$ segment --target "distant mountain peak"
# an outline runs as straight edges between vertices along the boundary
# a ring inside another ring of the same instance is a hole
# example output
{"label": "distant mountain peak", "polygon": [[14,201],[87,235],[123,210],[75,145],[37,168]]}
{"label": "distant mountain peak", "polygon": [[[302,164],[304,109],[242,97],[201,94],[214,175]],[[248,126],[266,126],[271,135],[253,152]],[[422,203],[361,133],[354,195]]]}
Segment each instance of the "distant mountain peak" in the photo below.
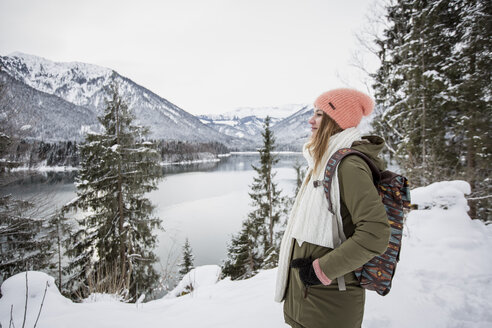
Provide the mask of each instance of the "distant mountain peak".
{"label": "distant mountain peak", "polygon": [[308,105],[304,104],[285,104],[287,105],[275,106],[247,107],[240,107],[228,112],[218,115],[205,115],[208,117],[221,117],[224,119],[235,119],[233,118],[241,119],[250,116],[254,116],[258,118],[263,119],[269,116],[273,118],[282,119],[287,117],[298,111],[300,109]]}

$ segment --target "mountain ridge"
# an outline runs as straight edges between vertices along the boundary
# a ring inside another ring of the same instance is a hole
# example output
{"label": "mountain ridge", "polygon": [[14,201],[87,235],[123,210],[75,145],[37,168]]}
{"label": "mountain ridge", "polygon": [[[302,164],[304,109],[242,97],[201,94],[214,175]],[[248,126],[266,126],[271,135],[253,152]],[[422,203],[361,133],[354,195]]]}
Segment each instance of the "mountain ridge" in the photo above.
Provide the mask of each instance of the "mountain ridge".
{"label": "mountain ridge", "polygon": [[[40,118],[32,124],[32,120],[22,115],[18,117],[18,128],[25,125],[33,126],[29,134],[31,138],[46,138],[50,140],[73,140],[73,132],[99,128],[97,118],[103,112],[107,95],[105,90],[113,81],[117,83],[121,95],[136,116],[136,123],[149,127],[151,132],[150,137],[156,139],[192,142],[220,142],[233,149],[243,150],[254,149],[261,145],[261,133],[263,129],[264,118],[268,115],[272,117],[271,127],[275,134],[279,150],[299,150],[309,135],[309,110],[312,106],[304,104],[295,104],[266,107],[240,107],[226,113],[217,115],[193,115],[150,90],[109,68],[80,62],[55,62],[45,58],[18,52],[5,56],[0,56],[0,71],[4,74],[4,81],[12,81],[5,77],[8,76],[17,83],[7,82],[7,89],[11,89],[15,85],[17,91],[8,91],[18,98],[16,106],[29,108],[30,116]],[[50,107],[31,103],[35,97],[38,103],[50,103]],[[57,128],[56,132],[48,132],[47,127]],[[13,113],[12,107],[4,106],[4,110],[9,110]],[[77,114],[74,118],[70,118],[74,110]],[[71,126],[64,130],[63,126]]]}
{"label": "mountain ridge", "polygon": [[[190,141],[195,142],[220,142],[240,146],[245,143],[240,140],[222,134],[202,123],[199,119],[151,91],[110,69],[94,65],[76,62],[68,63],[58,63],[30,55],[16,53],[14,57],[0,56],[0,64],[4,73],[35,90],[58,97],[72,104],[86,108],[96,116],[102,114],[107,96],[105,89],[113,80],[117,83],[122,97],[133,111],[136,117],[137,124],[141,124],[150,127],[151,137],[157,139]],[[63,120],[70,115],[69,106],[64,109],[60,108],[55,109],[66,113],[58,119]]]}

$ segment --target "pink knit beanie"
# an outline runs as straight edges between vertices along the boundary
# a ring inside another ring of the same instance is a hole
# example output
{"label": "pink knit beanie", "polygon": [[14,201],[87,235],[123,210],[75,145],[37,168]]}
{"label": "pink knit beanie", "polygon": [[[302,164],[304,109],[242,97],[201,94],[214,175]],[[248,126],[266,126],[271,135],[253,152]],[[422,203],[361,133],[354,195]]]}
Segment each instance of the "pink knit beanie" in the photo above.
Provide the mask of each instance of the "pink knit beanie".
{"label": "pink knit beanie", "polygon": [[334,119],[343,130],[351,127],[356,127],[360,122],[363,116],[367,116],[372,112],[374,105],[373,100],[368,95],[353,89],[341,88],[328,91],[320,95],[316,100],[314,104],[315,107],[322,110],[333,119]]}

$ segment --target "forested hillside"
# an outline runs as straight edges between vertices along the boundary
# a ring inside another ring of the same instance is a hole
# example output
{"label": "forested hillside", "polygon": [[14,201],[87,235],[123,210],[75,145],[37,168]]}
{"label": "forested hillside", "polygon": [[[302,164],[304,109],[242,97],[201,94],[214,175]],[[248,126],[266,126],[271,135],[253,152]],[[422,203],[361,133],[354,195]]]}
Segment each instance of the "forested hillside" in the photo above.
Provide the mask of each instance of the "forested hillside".
{"label": "forested hillside", "polygon": [[390,155],[407,175],[414,186],[421,186],[436,181],[452,179],[464,179],[470,183],[472,190],[469,200],[471,217],[491,221],[491,203],[490,163],[492,146],[490,133],[492,125],[491,87],[492,83],[492,2],[485,0],[470,1],[450,0],[415,1],[399,0],[390,2],[386,9],[387,26],[382,36],[375,40],[381,65],[373,76],[375,81],[374,88],[377,107],[373,123],[376,132],[385,137]]}

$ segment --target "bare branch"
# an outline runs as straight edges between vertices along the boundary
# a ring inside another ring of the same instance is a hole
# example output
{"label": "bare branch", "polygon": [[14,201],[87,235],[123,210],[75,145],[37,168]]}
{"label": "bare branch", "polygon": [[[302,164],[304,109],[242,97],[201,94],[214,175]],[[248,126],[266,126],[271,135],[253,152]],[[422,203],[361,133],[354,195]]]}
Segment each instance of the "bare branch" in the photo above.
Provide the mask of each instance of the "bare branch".
{"label": "bare branch", "polygon": [[46,284],[44,292],[43,297],[38,314],[35,322],[34,327],[35,328],[37,324],[39,318],[43,307],[45,298],[47,291],[48,285],[48,281],[46,281]]}
{"label": "bare branch", "polygon": [[13,309],[13,305],[11,305],[10,317],[9,328],[15,328],[15,326],[13,320],[13,313],[12,315]]}
{"label": "bare branch", "polygon": [[25,306],[23,322],[22,327],[23,328],[25,327],[26,317],[27,313],[28,299],[28,273],[26,270],[26,291]]}

